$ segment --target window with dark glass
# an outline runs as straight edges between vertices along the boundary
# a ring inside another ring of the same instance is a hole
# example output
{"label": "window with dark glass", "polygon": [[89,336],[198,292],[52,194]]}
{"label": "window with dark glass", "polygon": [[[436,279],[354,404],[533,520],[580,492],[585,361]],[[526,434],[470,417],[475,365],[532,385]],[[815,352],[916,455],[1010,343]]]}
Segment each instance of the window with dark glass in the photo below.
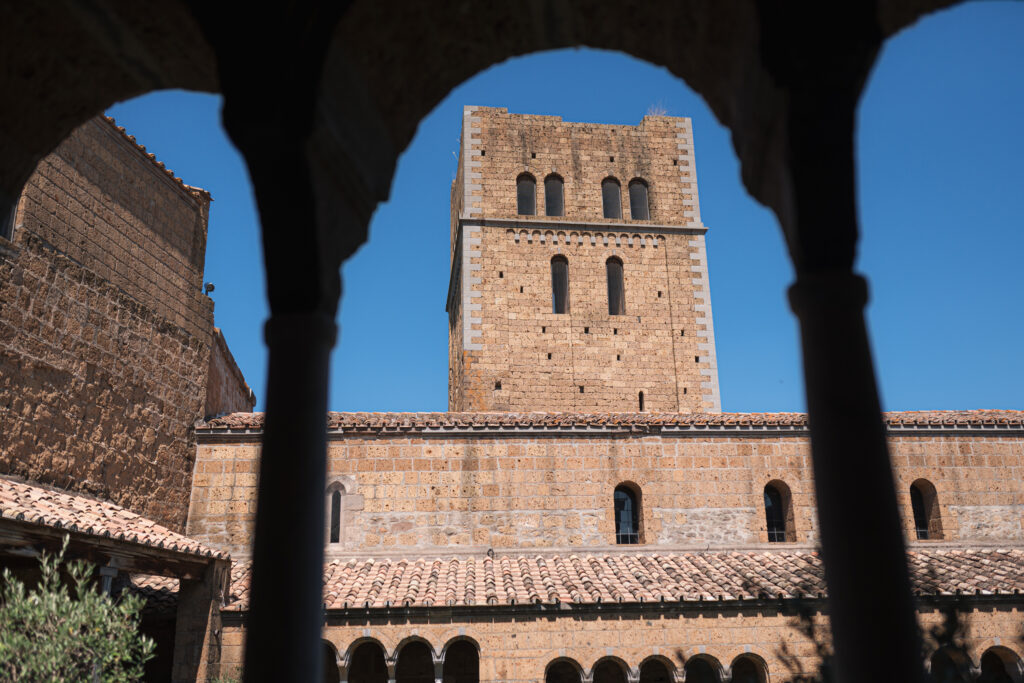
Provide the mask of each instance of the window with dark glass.
{"label": "window with dark glass", "polygon": [[608,296],[608,309],[610,315],[622,315],[626,314],[625,307],[624,282],[623,275],[623,264],[621,260],[615,257],[611,257],[606,261],[606,265]]}
{"label": "window with dark glass", "polygon": [[330,543],[340,543],[341,519],[341,497],[342,495],[340,490],[336,490],[331,493],[330,508]]}
{"label": "window with dark glass", "polygon": [[632,219],[639,220],[646,220],[650,218],[648,198],[648,188],[646,182],[640,179],[635,179],[629,183],[629,191],[631,215]]}
{"label": "window with dark glass", "polygon": [[547,216],[564,216],[563,183],[562,178],[555,174],[550,174],[545,180],[544,186],[545,192],[545,212]]}
{"label": "window with dark glass", "polygon": [[603,214],[605,218],[621,218],[621,187],[618,181],[613,178],[606,178],[602,183]]}
{"label": "window with dark glass", "polygon": [[563,256],[554,256],[551,261],[552,289],[552,297],[553,313],[560,314],[568,313],[568,260]]}
{"label": "window with dark glass", "polygon": [[536,211],[536,182],[533,176],[527,173],[523,173],[517,179],[517,213],[520,215],[535,215]]}
{"label": "window with dark glass", "polygon": [[769,542],[786,542],[786,514],[783,505],[783,496],[776,487],[769,484],[764,488],[764,500],[768,538]]}
{"label": "window with dark glass", "polygon": [[614,507],[616,544],[639,544],[639,503],[636,493],[626,486],[618,486],[614,492]]}

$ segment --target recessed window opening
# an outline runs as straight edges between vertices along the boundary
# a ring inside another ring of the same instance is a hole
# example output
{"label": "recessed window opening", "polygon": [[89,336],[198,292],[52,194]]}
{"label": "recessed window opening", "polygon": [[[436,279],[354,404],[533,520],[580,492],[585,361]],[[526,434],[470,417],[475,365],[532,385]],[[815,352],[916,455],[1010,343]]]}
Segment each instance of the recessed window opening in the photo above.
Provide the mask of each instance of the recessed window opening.
{"label": "recessed window opening", "polygon": [[523,173],[517,179],[517,213],[520,215],[535,215],[536,211],[536,182],[533,176],[528,173]]}
{"label": "recessed window opening", "polygon": [[680,335],[681,337],[685,336],[685,332],[684,330],[680,330]]}
{"label": "recessed window opening", "polygon": [[617,335],[618,331],[618,329],[617,328],[613,328],[613,335]]}
{"label": "recessed window opening", "polygon": [[550,353],[547,353],[547,358],[548,360],[552,359],[552,353],[548,352]]}
{"label": "recessed window opening", "polygon": [[662,291],[659,290],[657,293],[658,298],[662,298]]}
{"label": "recessed window opening", "polygon": [[525,292],[524,291],[524,287],[522,286],[520,286],[519,291],[521,293]]}
{"label": "recessed window opening", "polygon": [[638,544],[640,540],[640,500],[639,491],[625,484],[621,484],[615,488],[613,497],[615,525],[616,544]]}
{"label": "recessed window opening", "polygon": [[645,407],[644,396],[644,392],[640,391],[638,395],[638,399],[639,411],[644,413]]}
{"label": "recessed window opening", "polygon": [[580,385],[579,388],[579,393],[584,393],[584,386]]}
{"label": "recessed window opening", "polygon": [[495,382],[494,389],[497,390],[501,390],[502,388],[502,384],[500,380]]}
{"label": "recessed window opening", "polygon": [[563,314],[568,312],[568,261],[564,256],[556,255],[551,259],[552,291],[552,311],[556,314]]}
{"label": "recessed window opening", "polygon": [[934,540],[943,538],[939,506],[937,500],[937,493],[935,487],[927,479],[917,479],[910,487],[911,504],[915,530],[917,540]]}
{"label": "recessed window opening", "polygon": [[615,161],[615,157],[613,156],[609,156],[609,162],[613,162]]}
{"label": "recessed window opening", "polygon": [[584,332],[585,334],[589,334],[589,327],[584,327]]}
{"label": "recessed window opening", "polygon": [[629,194],[630,200],[631,218],[635,220],[648,220],[650,216],[648,197],[648,187],[646,182],[641,179],[635,179],[629,183]]}
{"label": "recessed window opening", "polygon": [[765,510],[768,542],[791,542],[796,540],[791,502],[791,495],[788,486],[783,482],[776,480],[765,485],[763,494]]}
{"label": "recessed window opening", "polygon": [[482,149],[481,152],[481,156],[485,156],[487,151]]}
{"label": "recessed window opening", "polygon": [[560,216],[564,215],[563,189],[563,181],[561,177],[556,174],[550,174],[545,179],[545,207],[546,215],[551,216]]}
{"label": "recessed window opening", "polygon": [[612,218],[617,219],[621,218],[621,187],[618,181],[614,178],[609,177],[602,181],[602,194],[603,214],[605,218]]}
{"label": "recessed window opening", "polygon": [[531,158],[534,159],[536,158],[536,153],[534,152],[531,153]]}
{"label": "recessed window opening", "polygon": [[610,315],[625,315],[625,302],[623,268],[623,264],[621,260],[616,257],[610,257],[606,262],[606,268],[608,299],[608,310]]}
{"label": "recessed window opening", "polygon": [[700,362],[700,359],[699,355],[695,355],[695,362],[698,363]]}
{"label": "recessed window opening", "polygon": [[499,271],[499,278],[503,279],[503,271]]}
{"label": "recessed window opening", "polygon": [[673,159],[672,161],[672,165],[675,166],[677,166],[677,160]]}
{"label": "recessed window opening", "polygon": [[683,393],[684,395],[687,394],[687,387],[683,387]]}
{"label": "recessed window opening", "polygon": [[617,354],[616,356],[616,360],[619,361],[621,360],[621,354]]}
{"label": "recessed window opening", "polygon": [[335,544],[340,542],[341,528],[341,512],[342,494],[341,490],[335,490],[331,493],[330,508],[330,531],[329,542]]}
{"label": "recessed window opening", "polygon": [[542,333],[546,333],[546,326],[542,326]]}

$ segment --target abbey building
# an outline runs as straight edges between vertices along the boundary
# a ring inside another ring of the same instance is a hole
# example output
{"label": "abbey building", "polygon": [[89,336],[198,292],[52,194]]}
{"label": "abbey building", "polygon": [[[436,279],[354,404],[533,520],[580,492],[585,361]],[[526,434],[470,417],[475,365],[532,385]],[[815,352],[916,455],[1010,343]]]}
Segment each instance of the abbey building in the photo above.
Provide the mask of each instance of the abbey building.
{"label": "abbey building", "polygon": [[[327,681],[359,682],[736,683],[811,680],[819,669],[828,625],[806,416],[780,413],[722,413],[705,241],[690,119],[648,115],[636,126],[586,124],[467,106],[451,203],[449,283],[449,413],[332,413],[327,416],[328,478],[325,532],[323,658]],[[73,552],[103,565],[117,588],[149,597],[144,626],[159,642],[148,680],[191,681],[240,676],[249,604],[251,554],[263,420],[213,320],[212,302],[201,293],[209,195],[180,181],[109,121],[99,119],[80,129],[41,165],[22,198],[12,233],[0,240],[2,377],[0,413],[0,562],[25,569],[25,558],[70,533]],[[1020,639],[1024,605],[1024,411],[892,412],[884,416],[922,627],[937,634],[952,609],[964,630],[928,644],[927,663],[936,681],[1024,682]]]}

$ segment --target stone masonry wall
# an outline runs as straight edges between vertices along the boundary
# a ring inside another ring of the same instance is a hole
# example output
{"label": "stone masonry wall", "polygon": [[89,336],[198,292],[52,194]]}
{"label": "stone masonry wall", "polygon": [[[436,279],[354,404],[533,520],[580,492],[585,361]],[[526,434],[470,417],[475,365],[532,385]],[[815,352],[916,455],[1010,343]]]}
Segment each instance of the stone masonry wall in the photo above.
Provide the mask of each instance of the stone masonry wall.
{"label": "stone masonry wall", "polygon": [[[820,663],[813,643],[798,631],[795,612],[772,605],[750,605],[742,608],[709,606],[705,609],[669,610],[630,608],[603,614],[571,615],[556,611],[532,616],[501,616],[487,611],[478,616],[449,614],[443,609],[431,617],[410,616],[327,617],[323,635],[344,666],[356,645],[369,640],[380,644],[391,663],[401,656],[401,646],[413,640],[425,641],[440,660],[448,644],[466,638],[476,645],[480,654],[480,682],[544,682],[546,667],[558,658],[569,659],[587,671],[604,658],[616,659],[635,671],[647,659],[659,659],[678,671],[690,657],[702,657],[724,674],[739,657],[747,656],[763,663],[770,681],[799,681],[798,674],[816,674]],[[985,606],[964,608],[961,615],[969,630],[965,642],[967,654],[976,665],[984,651],[994,646],[1009,647],[1020,654],[1019,633],[1022,616],[1020,603],[993,608]],[[236,622],[224,628],[221,673],[234,676],[240,670],[245,637],[244,626]],[[943,615],[935,608],[922,607],[917,615],[925,633],[941,624]],[[819,612],[811,612],[811,618],[827,637],[827,619]],[[885,652],[879,652],[879,662],[885,662]],[[351,674],[343,680],[358,681]]]}
{"label": "stone masonry wall", "polygon": [[207,419],[213,416],[236,412],[250,412],[254,406],[256,399],[228,347],[222,331],[218,328],[213,329],[213,340],[206,388],[204,414]]}
{"label": "stone masonry wall", "polygon": [[96,119],[84,125],[41,162],[22,194],[11,241],[0,248],[0,472],[99,495],[173,528],[184,527],[195,452],[193,423],[202,417],[212,329],[212,302],[200,293],[209,195],[181,185],[107,121]]}
{"label": "stone masonry wall", "polygon": [[[449,298],[451,328],[449,408],[460,411],[637,411],[642,390],[645,411],[718,412],[720,408],[703,225],[700,221],[689,118],[645,117],[637,127],[562,122],[559,117],[510,115],[503,109],[467,108],[452,204],[453,275]],[[552,314],[551,258],[559,253],[569,261],[569,302],[567,314]],[[624,263],[625,315],[608,313],[606,262],[613,255]],[[516,216],[516,178],[525,171],[537,178],[537,216]],[[649,186],[650,221],[629,219],[628,182],[642,177]],[[544,177],[554,172],[564,180],[564,216],[544,217]],[[609,175],[620,179],[623,219],[603,219],[601,183]]]}
{"label": "stone masonry wall", "polygon": [[[343,484],[346,496],[341,543],[329,545],[329,552],[355,552],[367,555],[395,552],[439,553],[471,548],[589,548],[614,545],[613,488],[622,482],[634,483],[642,493],[643,546],[734,547],[767,542],[763,501],[764,485],[778,479],[791,490],[796,542],[808,544],[818,541],[807,436],[572,436],[451,438],[402,436],[372,438],[334,434],[329,439],[329,481]],[[890,439],[905,530],[912,534],[909,484],[926,477],[937,489],[945,541],[1020,542],[1024,512],[1024,441],[1020,437],[900,435]],[[188,530],[190,536],[230,550],[235,557],[247,556],[253,530],[259,445],[252,436],[209,435],[201,430]],[[988,523],[962,522],[966,508],[984,510]]]}

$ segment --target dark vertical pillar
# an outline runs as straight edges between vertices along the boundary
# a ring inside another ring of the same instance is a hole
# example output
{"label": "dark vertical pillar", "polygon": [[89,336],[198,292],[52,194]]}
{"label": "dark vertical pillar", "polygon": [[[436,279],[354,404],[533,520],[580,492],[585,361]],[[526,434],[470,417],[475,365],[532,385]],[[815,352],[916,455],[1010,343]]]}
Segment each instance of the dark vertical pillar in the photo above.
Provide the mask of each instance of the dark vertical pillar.
{"label": "dark vertical pillar", "polygon": [[[790,302],[800,322],[816,496],[829,604],[837,681],[921,681],[920,643],[905,558],[905,550],[863,312],[867,297],[866,281],[850,272],[802,274],[790,290]],[[882,646],[890,654],[881,668],[875,654]]]}
{"label": "dark vertical pillar", "polygon": [[216,559],[209,565],[200,579],[182,579],[179,585],[175,623],[174,649],[171,680],[175,683],[193,683],[197,681],[205,681],[219,672],[220,656],[220,608],[229,570],[229,562]]}

